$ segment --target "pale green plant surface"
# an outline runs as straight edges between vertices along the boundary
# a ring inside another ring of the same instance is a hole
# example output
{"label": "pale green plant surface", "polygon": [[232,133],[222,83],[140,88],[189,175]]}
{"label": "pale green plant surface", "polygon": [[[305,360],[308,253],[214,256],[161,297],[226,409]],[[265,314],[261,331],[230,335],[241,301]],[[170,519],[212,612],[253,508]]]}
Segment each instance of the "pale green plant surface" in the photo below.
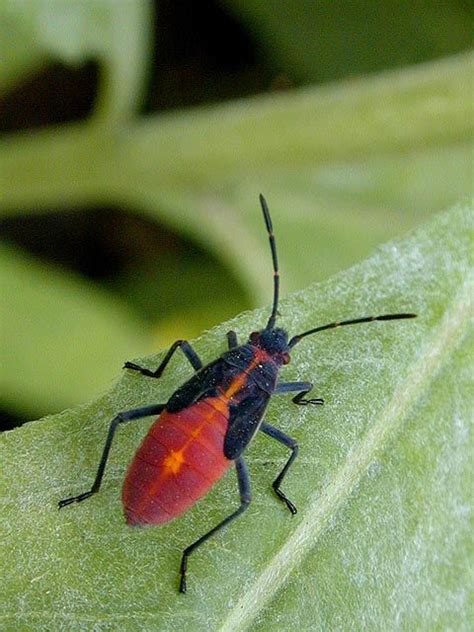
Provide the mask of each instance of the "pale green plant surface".
{"label": "pale green plant surface", "polygon": [[[184,517],[161,528],[131,529],[124,524],[119,497],[125,469],[150,422],[136,422],[121,430],[115,442],[101,493],[84,503],[57,511],[57,500],[90,488],[110,420],[117,411],[166,399],[191,372],[183,357],[175,359],[160,382],[124,373],[115,387],[98,401],[2,435],[2,544],[5,578],[0,599],[0,613],[5,629],[66,630],[173,630],[184,626],[197,630],[287,629],[296,626],[303,630],[367,627],[371,629],[468,629],[472,547],[469,540],[472,469],[471,413],[469,312],[472,293],[472,207],[462,207],[439,216],[404,239],[379,248],[371,258],[328,281],[293,295],[281,303],[281,322],[292,334],[335,319],[398,311],[416,311],[417,320],[374,324],[318,334],[296,347],[281,379],[313,380],[315,395],[325,397],[325,407],[297,409],[285,395],[273,398],[266,420],[298,439],[301,453],[283,487],[300,511],[294,519],[274,497],[270,484],[287,456],[281,446],[259,436],[247,452],[254,499],[247,513],[190,559],[188,596],[177,595],[177,573],[181,550],[238,505],[236,484],[232,473]],[[225,330],[235,327],[241,339],[264,324],[267,311],[258,310],[215,328],[194,343],[205,362],[224,349]],[[145,365],[155,367],[160,356],[146,358]]]}

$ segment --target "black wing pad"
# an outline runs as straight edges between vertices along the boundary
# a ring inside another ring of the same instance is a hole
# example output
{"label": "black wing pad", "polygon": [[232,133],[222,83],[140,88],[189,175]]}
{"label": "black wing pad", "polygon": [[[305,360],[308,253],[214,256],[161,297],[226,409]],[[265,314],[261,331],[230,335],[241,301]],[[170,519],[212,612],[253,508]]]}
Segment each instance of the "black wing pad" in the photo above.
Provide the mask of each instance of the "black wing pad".
{"label": "black wing pad", "polygon": [[230,406],[229,425],[224,441],[224,453],[225,457],[231,460],[237,459],[242,453],[252,438],[259,428],[266,408],[269,400],[269,395],[265,392],[256,384],[252,384],[247,386],[245,396],[241,401]]}
{"label": "black wing pad", "polygon": [[166,406],[167,412],[177,412],[186,408],[204,397],[216,396],[217,392],[217,386],[222,383],[223,375],[226,365],[220,358],[215,361],[207,365],[198,371],[184,384],[173,393]]}

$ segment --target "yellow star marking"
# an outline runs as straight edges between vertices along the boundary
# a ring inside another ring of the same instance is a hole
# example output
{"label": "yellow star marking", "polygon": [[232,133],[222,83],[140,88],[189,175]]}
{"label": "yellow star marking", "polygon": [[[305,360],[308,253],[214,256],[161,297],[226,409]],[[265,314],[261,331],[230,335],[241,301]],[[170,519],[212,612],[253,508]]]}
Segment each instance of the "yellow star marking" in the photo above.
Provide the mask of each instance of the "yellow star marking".
{"label": "yellow star marking", "polygon": [[163,463],[165,469],[169,472],[173,474],[177,474],[180,470],[185,460],[184,457],[183,450],[176,451],[172,451],[166,458]]}

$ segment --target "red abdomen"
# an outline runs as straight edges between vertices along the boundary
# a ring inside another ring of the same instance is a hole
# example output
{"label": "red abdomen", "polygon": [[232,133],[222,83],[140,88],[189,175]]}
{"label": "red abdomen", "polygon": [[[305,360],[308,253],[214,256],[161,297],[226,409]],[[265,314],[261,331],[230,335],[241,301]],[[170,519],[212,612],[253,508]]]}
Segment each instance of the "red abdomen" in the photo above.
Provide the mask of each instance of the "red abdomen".
{"label": "red abdomen", "polygon": [[232,463],[224,455],[223,444],[228,425],[228,408],[226,402],[217,397],[202,400],[188,408],[176,413],[163,412],[151,427],[130,466],[123,486],[122,499],[127,523],[134,525],[157,524],[166,522],[182,514],[210,490],[213,485],[222,477]]}

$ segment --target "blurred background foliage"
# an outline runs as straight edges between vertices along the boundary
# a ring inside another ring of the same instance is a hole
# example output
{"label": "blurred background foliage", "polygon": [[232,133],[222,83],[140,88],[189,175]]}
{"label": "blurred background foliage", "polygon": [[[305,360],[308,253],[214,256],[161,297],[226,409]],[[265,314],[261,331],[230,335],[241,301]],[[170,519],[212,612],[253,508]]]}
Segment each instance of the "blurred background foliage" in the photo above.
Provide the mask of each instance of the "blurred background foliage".
{"label": "blurred background foliage", "polygon": [[0,4],[0,80],[1,342],[1,409],[5,427],[91,398],[111,385],[123,361],[154,351],[181,337],[189,338],[245,309],[268,302],[271,295],[270,257],[256,197],[261,190],[268,197],[277,231],[284,292],[298,289],[362,259],[378,244],[420,223],[429,215],[472,195],[472,4],[462,0],[396,2],[335,2],[230,0],[174,3],[167,0],[64,1],[56,0],[3,0]]}

